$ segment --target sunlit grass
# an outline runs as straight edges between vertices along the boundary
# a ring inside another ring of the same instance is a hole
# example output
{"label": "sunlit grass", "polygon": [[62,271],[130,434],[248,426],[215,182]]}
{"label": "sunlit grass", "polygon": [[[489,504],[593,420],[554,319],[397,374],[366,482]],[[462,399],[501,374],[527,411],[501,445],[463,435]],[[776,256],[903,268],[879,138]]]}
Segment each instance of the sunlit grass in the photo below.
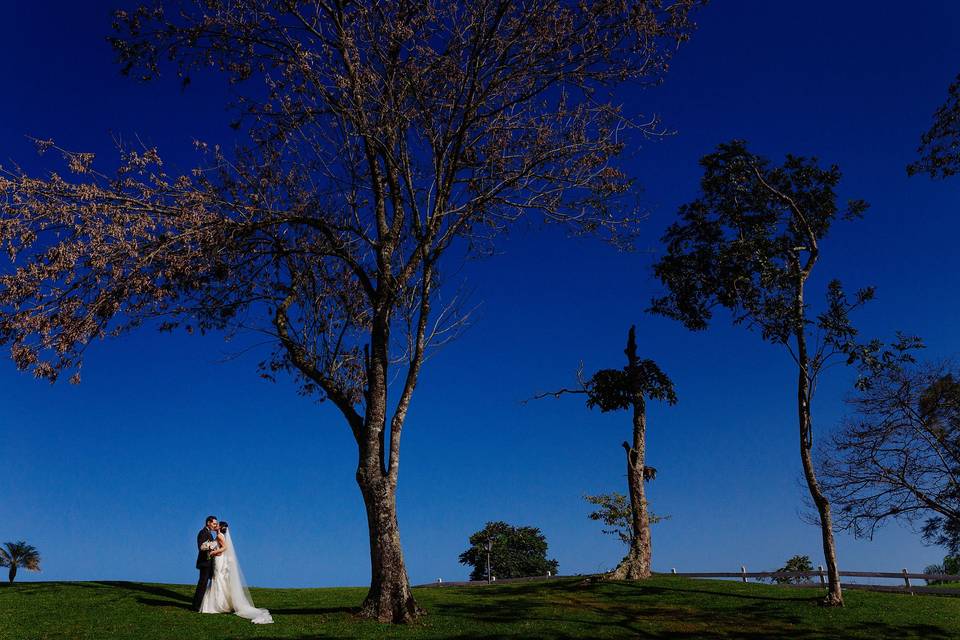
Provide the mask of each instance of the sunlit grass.
{"label": "sunlit grass", "polygon": [[418,601],[429,612],[419,623],[399,628],[358,619],[354,614],[366,591],[361,588],[300,589],[254,589],[254,603],[272,610],[276,624],[259,626],[232,615],[203,615],[190,612],[191,586],[112,582],[54,583],[24,583],[0,587],[0,637],[4,640],[117,640],[261,638],[275,639],[342,638],[559,638],[789,638],[793,639],[834,638],[960,638],[960,598],[846,591],[847,608],[827,610],[816,605],[821,591],[750,584],[659,577],[640,583],[589,583],[577,578],[552,581],[466,588],[423,588],[415,590]]}

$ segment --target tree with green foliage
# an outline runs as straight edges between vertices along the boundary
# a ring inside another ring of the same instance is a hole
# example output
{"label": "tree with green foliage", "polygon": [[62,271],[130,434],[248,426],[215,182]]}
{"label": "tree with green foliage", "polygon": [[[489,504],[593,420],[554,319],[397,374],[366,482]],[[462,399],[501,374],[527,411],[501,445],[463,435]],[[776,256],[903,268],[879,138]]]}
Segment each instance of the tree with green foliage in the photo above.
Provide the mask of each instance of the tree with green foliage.
{"label": "tree with green foliage", "polygon": [[[814,569],[810,557],[806,555],[795,555],[786,561],[784,566],[776,570],[777,573],[804,572],[812,572]],[[801,584],[810,582],[810,578],[802,576],[792,576],[782,577],[774,576],[769,578],[772,583],[779,584]]]}
{"label": "tree with green foliage", "polygon": [[[586,502],[598,508],[587,515],[590,520],[602,522],[607,527],[601,531],[606,534],[615,535],[628,547],[632,546],[635,537],[633,529],[633,510],[627,496],[618,492],[583,496]],[[659,516],[648,510],[648,521],[652,525],[670,518],[670,516]]]}
{"label": "tree with green foliage", "polygon": [[921,143],[918,149],[919,159],[907,166],[908,175],[924,173],[933,178],[944,178],[952,176],[960,172],[960,74],[949,87],[947,101],[937,108],[934,114],[934,121],[930,129],[921,135]]}
{"label": "tree with green foliage", "polygon": [[861,217],[868,204],[858,199],[838,207],[835,190],[842,176],[838,166],[820,167],[816,159],[788,155],[782,166],[772,166],[769,161],[749,151],[744,140],[725,143],[699,161],[704,172],[700,185],[700,197],[679,209],[680,220],[671,225],[665,234],[666,254],[654,265],[654,272],[666,288],[667,294],[652,301],[652,312],[681,321],[689,330],[706,330],[717,306],[729,310],[733,323],[758,331],[762,339],[785,348],[797,370],[796,405],[799,429],[799,449],[804,476],[818,515],[830,588],[824,604],[838,606],[843,604],[829,501],[819,486],[812,458],[813,433],[812,402],[820,374],[832,363],[841,358],[851,363],[869,359],[879,344],[859,345],[848,313],[873,297],[873,288],[861,289],[850,302],[837,279],[829,283],[824,311],[813,317],[807,298],[807,283],[821,255],[821,242],[837,219],[851,220]]}
{"label": "tree with green foliage", "polygon": [[40,572],[40,555],[36,548],[23,541],[16,542],[6,542],[0,549],[0,567],[9,567],[8,577],[9,583],[13,583],[17,574],[18,568],[23,568],[30,571]]}
{"label": "tree with green foliage", "polygon": [[[502,579],[557,574],[559,565],[557,561],[546,557],[548,546],[545,536],[538,528],[526,526],[516,527],[501,521],[487,523],[483,529],[472,534],[469,539],[470,548],[458,556],[460,564],[474,567],[470,575],[470,580],[488,580],[494,578]],[[487,574],[487,564],[488,544],[489,542],[490,575]]]}
{"label": "tree with green foliage", "polygon": [[673,383],[653,360],[638,358],[634,325],[628,331],[626,350],[627,364],[621,369],[601,369],[585,380],[578,374],[578,387],[540,394],[535,398],[558,397],[567,393],[586,394],[588,408],[599,408],[601,412],[632,410],[632,443],[625,441],[621,444],[626,453],[627,477],[630,501],[631,533],[629,551],[608,577],[616,580],[648,578],[651,574],[652,542],[650,531],[650,520],[644,482],[655,479],[657,469],[646,465],[646,399],[665,401],[672,406],[677,400]]}
{"label": "tree with green foliage", "polygon": [[[924,573],[930,575],[960,575],[960,557],[952,555],[948,555],[944,557],[942,564],[938,564],[929,565],[924,569]],[[927,585],[936,585],[949,584],[951,581],[932,579],[927,581]]]}

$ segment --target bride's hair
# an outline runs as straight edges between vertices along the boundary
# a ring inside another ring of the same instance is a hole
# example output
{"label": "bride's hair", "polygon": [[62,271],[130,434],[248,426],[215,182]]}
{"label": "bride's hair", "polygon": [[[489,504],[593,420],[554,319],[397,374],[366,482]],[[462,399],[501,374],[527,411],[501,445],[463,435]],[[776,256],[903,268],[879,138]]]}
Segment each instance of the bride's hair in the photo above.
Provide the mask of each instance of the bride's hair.
{"label": "bride's hair", "polygon": [[220,521],[219,525],[219,530],[221,533],[225,533],[228,529],[229,525],[226,521]]}

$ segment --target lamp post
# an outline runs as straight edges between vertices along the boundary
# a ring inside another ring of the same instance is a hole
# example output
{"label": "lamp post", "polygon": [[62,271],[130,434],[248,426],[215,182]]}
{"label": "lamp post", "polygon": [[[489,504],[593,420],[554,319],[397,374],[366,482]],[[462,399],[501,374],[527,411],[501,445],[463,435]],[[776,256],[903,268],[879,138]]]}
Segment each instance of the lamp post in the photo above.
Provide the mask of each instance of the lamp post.
{"label": "lamp post", "polygon": [[492,540],[488,537],[485,544],[486,550],[486,572],[488,585],[492,581],[491,572],[491,558],[490,560],[492,545]]}

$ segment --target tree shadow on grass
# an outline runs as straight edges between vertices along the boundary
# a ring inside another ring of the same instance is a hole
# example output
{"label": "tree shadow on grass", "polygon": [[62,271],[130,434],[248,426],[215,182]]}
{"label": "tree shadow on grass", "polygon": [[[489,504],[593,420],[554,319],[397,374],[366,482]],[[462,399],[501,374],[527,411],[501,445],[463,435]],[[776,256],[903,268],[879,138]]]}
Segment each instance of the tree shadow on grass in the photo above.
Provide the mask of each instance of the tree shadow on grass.
{"label": "tree shadow on grass", "polygon": [[139,592],[187,603],[192,603],[192,597],[164,587],[139,583],[123,581],[100,581],[95,584],[121,589]]}
{"label": "tree shadow on grass", "polygon": [[[523,617],[513,619],[514,624],[522,620],[533,628],[517,629],[505,634],[501,626],[487,631],[480,628],[462,635],[449,636],[458,640],[491,640],[506,636],[520,640],[536,640],[554,638],[622,637],[626,638],[692,640],[708,638],[722,638],[728,640],[832,640],[837,638],[896,639],[950,640],[956,638],[953,634],[937,626],[925,624],[918,625],[856,622],[846,625],[834,625],[823,629],[803,627],[804,621],[782,617],[771,618],[763,614],[768,612],[747,609],[724,614],[702,611],[681,610],[673,612],[655,607],[617,607],[605,606],[591,613],[601,615],[603,619],[590,619],[581,615],[558,616],[543,612],[527,612]],[[494,617],[479,609],[461,609],[458,614],[477,623],[505,623],[512,617],[508,612],[502,612]],[[565,635],[549,628],[537,630],[539,624],[546,626],[562,625],[584,630],[574,635]]]}
{"label": "tree shadow on grass", "polygon": [[35,595],[40,593],[60,591],[66,588],[72,588],[76,587],[90,589],[103,589],[102,585],[94,583],[68,582],[38,582],[4,583],[3,590],[8,589],[15,592],[19,595],[28,596]]}
{"label": "tree shadow on grass", "polygon": [[487,633],[477,632],[470,632],[465,634],[446,636],[444,640],[497,640],[504,637],[515,638],[522,640],[583,640],[590,637],[582,635],[572,635],[554,630],[535,631],[529,630],[525,630],[514,634],[512,633],[506,637],[502,631],[491,631]]}
{"label": "tree shadow on grass", "polygon": [[[161,586],[125,581],[102,581],[95,583],[103,586],[148,594],[162,599],[143,597],[137,597],[138,602],[149,606],[174,607],[188,610],[192,608],[192,597]],[[307,608],[297,607],[286,608],[282,607],[269,607],[271,613],[278,615],[305,615],[318,616],[338,614],[354,615],[359,613],[360,607],[355,607],[341,606],[337,607],[311,607]]]}
{"label": "tree shadow on grass", "polygon": [[[505,634],[503,630],[493,630],[488,633],[478,632],[472,632],[461,634],[426,636],[441,638],[445,640],[501,640],[505,638],[516,638],[522,640],[589,640],[589,636],[570,634],[553,630],[549,631],[526,631],[514,634],[509,632]],[[307,634],[296,636],[256,636],[257,640],[320,640],[332,637],[319,634]],[[391,629],[387,628],[381,633],[373,637],[393,639],[405,637],[406,633],[391,633]],[[248,640],[247,636],[227,639],[228,640]],[[402,626],[400,631],[407,631]]]}
{"label": "tree shadow on grass", "polygon": [[355,615],[359,614],[360,607],[350,607],[342,606],[340,607],[324,607],[302,608],[279,608],[269,607],[271,614],[280,615],[315,615],[320,616],[327,615],[340,614]]}
{"label": "tree shadow on grass", "polygon": [[174,602],[170,600],[162,600],[153,598],[137,597],[136,599],[138,603],[149,606],[171,608],[177,608],[185,610],[192,611],[192,603]]}
{"label": "tree shadow on grass", "polygon": [[818,602],[820,595],[811,596],[797,595],[786,597],[771,595],[739,593],[713,587],[709,582],[685,584],[683,588],[667,586],[646,584],[642,581],[606,581],[590,582],[568,580],[570,581],[545,582],[516,585],[508,585],[485,587],[463,587],[467,589],[476,590],[476,594],[482,597],[492,597],[509,598],[515,596],[538,595],[561,593],[573,593],[593,591],[603,595],[604,590],[624,590],[643,596],[655,596],[670,593],[685,593],[751,600],[765,600],[773,602]]}
{"label": "tree shadow on grass", "polygon": [[[334,637],[341,637],[339,636],[332,636],[313,633],[294,636],[255,636],[256,640],[325,640]],[[250,640],[250,636],[240,636],[234,637],[223,638],[222,640]],[[395,636],[383,636],[381,637],[391,638]]]}
{"label": "tree shadow on grass", "polygon": [[36,593],[50,591],[59,590],[63,586],[56,583],[12,583],[4,582],[0,584],[0,594],[10,592],[14,592],[20,595],[32,595]]}
{"label": "tree shadow on grass", "polygon": [[607,588],[623,590],[641,596],[656,596],[677,593],[700,594],[715,597],[774,602],[807,602],[816,605],[823,597],[822,595],[781,597],[756,594],[737,593],[719,589],[713,589],[708,586],[701,588],[696,587],[682,588],[646,585],[635,582],[608,582],[603,585]]}
{"label": "tree shadow on grass", "polygon": [[[851,637],[875,639],[912,638],[930,640],[947,640],[955,636],[936,625],[865,622],[861,620],[837,621],[822,628],[812,625],[809,617],[788,613],[777,606],[781,603],[809,603],[810,609],[816,609],[820,596],[792,597],[769,597],[702,588],[675,588],[628,583],[607,583],[600,586],[577,583],[528,586],[499,590],[480,589],[452,602],[437,601],[430,608],[439,615],[462,620],[464,624],[506,625],[524,622],[531,626],[510,631],[509,637],[527,640],[563,637],[548,627],[563,626],[583,629],[576,637],[619,637],[690,640],[701,638],[722,638],[731,640],[820,640]],[[706,606],[689,598],[669,599],[661,597],[677,593],[692,593],[720,603],[725,597],[742,604],[717,608]],[[479,626],[469,633],[453,637],[463,640],[481,640],[504,635],[502,629],[487,631]]]}
{"label": "tree shadow on grass", "polygon": [[[673,632],[669,631],[643,632],[623,635],[618,637],[654,640],[705,640],[712,639],[735,640],[784,640],[788,639],[807,640],[833,640],[846,637],[833,630],[818,631],[814,630],[795,630],[773,635],[763,631],[719,631]],[[588,634],[573,634],[550,629],[540,630],[528,629],[505,632],[500,629],[486,632],[480,630],[466,633],[441,636],[446,640],[500,640],[504,638],[519,640],[581,640],[594,637]],[[863,637],[869,637],[878,640],[910,639],[931,640],[948,640],[954,637],[942,631],[925,625],[916,626],[902,625],[864,625],[860,628],[864,633]],[[297,636],[257,636],[257,640],[319,640],[329,637],[321,634],[306,634]],[[391,638],[402,637],[402,634],[391,634],[388,629],[380,637]],[[232,640],[247,640],[245,637]]]}
{"label": "tree shadow on grass", "polygon": [[[635,638],[650,640],[768,640],[834,640],[847,637],[832,630],[819,631],[811,630],[794,630],[780,634],[758,631],[711,631],[682,632],[660,631],[646,633],[636,632],[610,637]],[[938,629],[931,630],[925,626],[917,628],[908,625],[898,626],[880,625],[880,628],[862,627],[869,630],[869,634],[857,637],[869,637],[874,640],[899,640],[903,639],[930,640],[947,640],[955,637]],[[445,640],[496,640],[506,637],[518,640],[583,640],[592,636],[559,633],[555,630],[537,631],[528,631],[524,630],[506,635],[501,631],[492,631],[488,633],[476,632],[459,635],[446,636]]]}

